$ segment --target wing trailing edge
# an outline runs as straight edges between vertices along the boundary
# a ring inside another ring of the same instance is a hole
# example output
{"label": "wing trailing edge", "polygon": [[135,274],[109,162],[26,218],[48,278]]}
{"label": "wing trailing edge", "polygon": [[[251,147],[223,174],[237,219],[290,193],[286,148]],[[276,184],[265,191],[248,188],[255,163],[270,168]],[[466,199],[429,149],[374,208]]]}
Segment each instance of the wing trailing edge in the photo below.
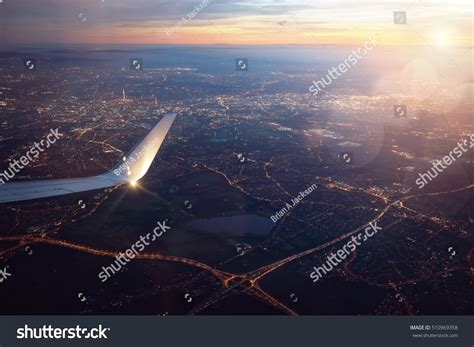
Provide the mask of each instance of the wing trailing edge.
{"label": "wing trailing edge", "polygon": [[21,182],[10,182],[0,185],[0,203],[16,202],[69,194],[99,189],[111,187],[128,183],[134,184],[146,174],[159,150],[164,140],[176,117],[176,114],[166,114],[160,121],[146,136],[143,140],[132,149],[122,161],[111,170],[103,174],[97,176],[81,178],[27,181]]}

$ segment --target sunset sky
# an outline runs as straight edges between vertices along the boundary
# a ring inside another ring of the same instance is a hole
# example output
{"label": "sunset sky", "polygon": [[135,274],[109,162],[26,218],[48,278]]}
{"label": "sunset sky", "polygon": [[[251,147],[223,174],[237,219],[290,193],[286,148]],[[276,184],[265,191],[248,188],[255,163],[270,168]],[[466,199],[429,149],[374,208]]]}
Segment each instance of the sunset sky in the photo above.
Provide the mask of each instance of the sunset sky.
{"label": "sunset sky", "polygon": [[[175,25],[202,1],[132,0],[0,0],[0,44],[46,44],[50,43],[71,44],[214,44],[218,43],[235,44],[358,44],[378,32],[386,45],[434,45],[472,47],[472,29],[473,15],[472,0],[422,0],[400,1],[380,0],[376,1],[336,0],[256,0],[248,1],[226,0],[212,0],[192,19],[170,36],[165,35],[165,30]],[[394,25],[393,20],[393,11],[407,11],[408,25]]]}

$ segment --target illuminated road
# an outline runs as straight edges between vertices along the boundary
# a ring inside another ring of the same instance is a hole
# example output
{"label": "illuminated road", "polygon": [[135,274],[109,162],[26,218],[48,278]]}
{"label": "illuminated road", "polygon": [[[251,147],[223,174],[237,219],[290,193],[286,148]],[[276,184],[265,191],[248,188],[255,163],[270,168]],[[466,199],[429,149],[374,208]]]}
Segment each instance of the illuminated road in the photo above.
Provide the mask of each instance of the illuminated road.
{"label": "illuminated road", "polygon": [[[16,237],[12,236],[10,237],[1,237],[0,240],[19,240],[21,246],[34,243],[40,243],[72,249],[78,251],[100,256],[114,257],[119,256],[124,253],[117,251],[101,249],[68,241],[49,238],[21,237]],[[139,253],[135,255],[135,259],[163,260],[164,261],[177,262],[196,267],[208,271],[221,280],[224,281],[233,275],[223,271],[215,269],[208,265],[195,260],[177,256],[163,255],[159,253]]]}
{"label": "illuminated road", "polygon": [[[349,238],[353,235],[361,231],[371,223],[381,219],[387,212],[391,208],[403,202],[416,197],[441,195],[460,191],[473,188],[474,184],[454,190],[442,192],[413,195],[403,197],[389,204],[378,214],[370,221],[357,228],[321,245],[296,254],[244,274],[233,274],[223,271],[201,262],[191,259],[179,256],[165,255],[158,253],[139,253],[134,257],[138,259],[167,261],[180,263],[207,271],[220,280],[225,288],[233,290],[240,290],[261,300],[282,311],[295,316],[296,312],[266,292],[259,286],[258,281],[268,274],[293,261],[321,250]],[[41,243],[70,249],[99,256],[114,257],[118,256],[122,253],[118,251],[101,249],[64,240],[53,239],[44,234],[43,237],[21,236],[8,236],[0,237],[0,241],[19,241],[18,245],[10,248],[0,253],[1,256],[11,251],[23,246],[34,243]],[[208,300],[209,303],[218,301],[218,295]],[[408,280],[404,283],[411,283],[416,280]],[[391,286],[397,291],[396,287],[392,284]]]}

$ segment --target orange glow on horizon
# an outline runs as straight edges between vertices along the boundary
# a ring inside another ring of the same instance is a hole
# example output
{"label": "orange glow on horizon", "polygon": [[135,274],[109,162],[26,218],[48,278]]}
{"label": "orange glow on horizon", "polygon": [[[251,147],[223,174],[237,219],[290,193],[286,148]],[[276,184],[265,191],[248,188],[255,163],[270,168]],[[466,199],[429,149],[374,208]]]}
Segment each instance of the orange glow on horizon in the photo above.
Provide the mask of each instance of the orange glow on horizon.
{"label": "orange glow on horizon", "polygon": [[449,46],[472,47],[471,37],[447,37],[444,32],[438,33],[436,37],[433,33],[414,33],[410,31],[397,31],[392,29],[380,30],[369,28],[349,32],[335,28],[330,31],[315,32],[311,31],[303,32],[293,29],[269,28],[266,33],[249,31],[239,28],[184,28],[174,33],[169,38],[165,34],[163,28],[147,29],[145,36],[142,29],[115,30],[112,34],[110,31],[96,32],[91,35],[79,35],[72,37],[73,41],[89,44],[127,44],[150,45],[167,44],[190,45],[209,45],[218,44],[241,45],[359,45],[377,33],[382,39],[380,45],[415,46],[423,46],[429,44],[447,46],[446,40],[450,39]]}
{"label": "orange glow on horizon", "polygon": [[[269,1],[263,0],[229,2],[226,10],[214,12],[218,6],[212,2],[197,15],[185,21],[186,10],[180,9],[173,12],[173,3],[166,3],[170,14],[154,12],[141,7],[149,1],[145,0],[143,4],[124,6],[116,3],[115,15],[109,15],[106,4],[103,12],[91,13],[87,22],[71,22],[69,18],[52,22],[45,16],[29,26],[23,26],[10,21],[4,29],[14,34],[10,39],[16,42],[27,42],[74,44],[135,44],[146,45],[169,44],[192,45],[232,44],[239,45],[358,45],[376,34],[384,39],[379,45],[457,47],[472,47],[472,1],[462,0],[453,0],[449,3],[436,0],[431,3],[401,4],[395,8],[390,5],[381,3],[377,6],[352,0],[343,0],[338,3],[328,0],[315,1],[301,0],[286,0],[284,5],[275,5],[274,12],[268,12]],[[397,9],[407,13],[407,24],[394,24],[394,13]],[[241,12],[232,13],[232,5]]]}

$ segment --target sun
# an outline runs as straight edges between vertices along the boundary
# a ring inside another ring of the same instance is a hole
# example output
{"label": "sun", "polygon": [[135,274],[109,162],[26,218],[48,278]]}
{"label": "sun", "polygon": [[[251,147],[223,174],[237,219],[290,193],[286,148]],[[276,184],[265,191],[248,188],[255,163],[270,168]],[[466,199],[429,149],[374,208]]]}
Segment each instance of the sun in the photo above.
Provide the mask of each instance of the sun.
{"label": "sun", "polygon": [[130,185],[134,188],[136,187],[137,183],[137,181],[130,181]]}
{"label": "sun", "polygon": [[452,33],[448,30],[440,30],[442,31],[438,31],[433,34],[433,41],[437,47],[447,47],[451,45],[452,43],[452,37],[453,39]]}

